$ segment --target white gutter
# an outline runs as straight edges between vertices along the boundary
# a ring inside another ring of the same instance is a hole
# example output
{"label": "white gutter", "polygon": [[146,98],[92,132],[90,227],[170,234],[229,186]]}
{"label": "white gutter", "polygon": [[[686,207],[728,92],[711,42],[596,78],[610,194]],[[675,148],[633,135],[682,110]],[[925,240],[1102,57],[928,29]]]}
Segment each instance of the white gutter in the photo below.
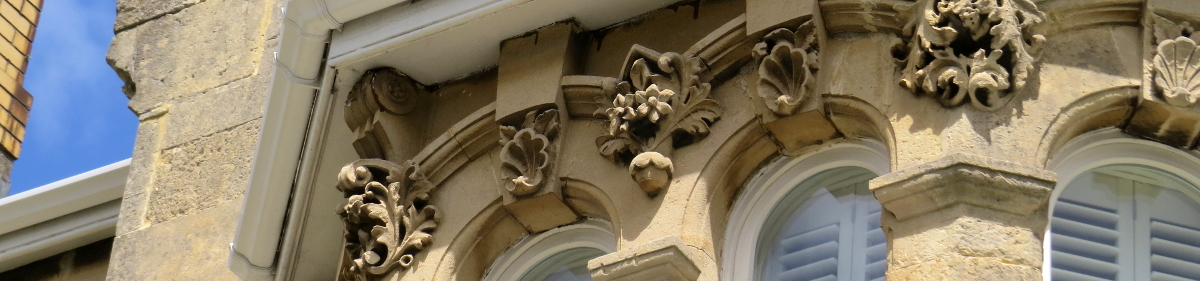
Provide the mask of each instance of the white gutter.
{"label": "white gutter", "polygon": [[305,131],[312,121],[312,109],[321,76],[321,71],[330,30],[340,28],[343,23],[390,6],[408,2],[407,0],[290,0],[285,10],[279,50],[275,53],[276,63],[265,111],[237,232],[230,249],[229,268],[243,280],[271,280],[275,273],[278,248],[282,236],[288,204],[292,194],[305,140],[310,138]]}
{"label": "white gutter", "polygon": [[115,228],[131,160],[127,159],[5,198],[0,199],[0,272],[5,271],[110,237],[115,236]]}

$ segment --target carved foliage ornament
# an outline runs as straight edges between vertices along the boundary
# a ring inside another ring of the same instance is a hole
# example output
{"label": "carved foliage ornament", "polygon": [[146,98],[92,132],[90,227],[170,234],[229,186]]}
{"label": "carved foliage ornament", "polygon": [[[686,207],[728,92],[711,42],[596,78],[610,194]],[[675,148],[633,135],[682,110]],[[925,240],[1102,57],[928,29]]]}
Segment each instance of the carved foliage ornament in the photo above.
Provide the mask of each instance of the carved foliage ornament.
{"label": "carved foliage ornament", "polygon": [[1151,15],[1153,23],[1155,42],[1157,42],[1152,62],[1154,87],[1152,94],[1156,97],[1172,105],[1182,107],[1193,107],[1200,98],[1200,48],[1197,44],[1200,40],[1200,33],[1187,22],[1176,23],[1157,15]]}
{"label": "carved foliage ornament", "polygon": [[606,134],[596,140],[601,154],[616,162],[629,165],[630,174],[639,184],[643,190],[652,195],[668,184],[673,174],[673,164],[669,157],[672,150],[703,138],[709,134],[711,125],[719,119],[721,110],[715,100],[709,99],[711,88],[706,66],[699,58],[687,57],[672,52],[661,54],[636,45],[631,53],[632,62],[625,81],[619,82],[610,106],[604,106],[598,114],[603,114],[609,122]]}
{"label": "carved foliage ornament", "polygon": [[523,196],[535,194],[544,184],[553,154],[552,143],[558,136],[559,128],[559,117],[556,108],[539,112],[535,110],[528,112],[521,126],[500,126],[501,164],[501,172],[506,190],[516,196]]}
{"label": "carved foliage ornament", "polygon": [[1029,34],[1029,27],[1044,20],[1045,14],[1038,9],[1032,0],[923,0],[916,5],[919,9],[911,22],[905,26],[905,35],[910,37],[907,57],[900,62],[904,67],[900,84],[911,91],[935,97],[946,107],[958,106],[968,102],[977,109],[990,111],[996,110],[1012,99],[1013,93],[1023,88],[1026,80],[1033,68],[1034,59],[1032,53],[1045,40],[1043,35]]}
{"label": "carved foliage ornament", "polygon": [[338,176],[338,190],[342,191],[349,201],[336,212],[342,218],[345,228],[345,250],[350,262],[349,268],[344,270],[353,276],[342,279],[374,280],[398,267],[406,269],[414,265],[416,254],[432,243],[432,233],[437,227],[441,215],[429,202],[429,194],[434,185],[428,181],[416,164],[411,161],[399,165],[389,161],[377,159],[361,159],[344,166]]}
{"label": "carved foliage ornament", "polygon": [[764,36],[763,41],[755,45],[752,53],[756,60],[760,61],[758,68],[759,79],[757,87],[758,94],[763,98],[768,108],[778,115],[793,115],[801,105],[815,96],[815,74],[818,69],[818,51],[816,25],[810,20],[800,25],[795,31],[784,28],[777,29]]}

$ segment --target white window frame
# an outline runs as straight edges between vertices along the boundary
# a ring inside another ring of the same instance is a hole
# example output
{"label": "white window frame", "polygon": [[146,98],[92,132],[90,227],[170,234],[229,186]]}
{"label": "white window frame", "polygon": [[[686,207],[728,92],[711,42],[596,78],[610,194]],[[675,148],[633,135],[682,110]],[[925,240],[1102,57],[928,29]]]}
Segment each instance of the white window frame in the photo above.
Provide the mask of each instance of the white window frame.
{"label": "white window frame", "polygon": [[586,219],[581,222],[552,229],[542,233],[526,236],[495,259],[482,280],[487,281],[497,281],[518,280],[545,259],[559,253],[573,249],[586,248],[596,249],[606,253],[615,252],[617,239],[610,223],[597,219]]}
{"label": "white window frame", "polygon": [[885,145],[877,142],[862,140],[864,141],[836,143],[823,148],[815,152],[797,157],[780,157],[764,167],[751,179],[736,199],[728,219],[721,263],[721,280],[754,280],[757,272],[757,260],[760,238],[770,214],[776,205],[796,186],[805,180],[821,172],[842,167],[860,167],[880,175],[890,173],[891,167]]}
{"label": "white window frame", "polygon": [[[1116,128],[1110,128],[1096,131],[1079,136],[1066,144],[1045,166],[1058,174],[1058,180],[1049,200],[1050,206],[1047,224],[1053,217],[1054,207],[1063,190],[1074,180],[1084,173],[1106,166],[1119,165],[1145,166],[1172,174],[1187,182],[1200,184],[1200,154],[1195,151],[1185,151],[1156,142],[1134,138],[1125,134]],[[1052,235],[1048,226],[1043,237],[1043,280],[1051,280]],[[1179,189],[1193,198],[1200,200],[1200,191],[1193,187]],[[1126,172],[1137,173],[1131,170]]]}

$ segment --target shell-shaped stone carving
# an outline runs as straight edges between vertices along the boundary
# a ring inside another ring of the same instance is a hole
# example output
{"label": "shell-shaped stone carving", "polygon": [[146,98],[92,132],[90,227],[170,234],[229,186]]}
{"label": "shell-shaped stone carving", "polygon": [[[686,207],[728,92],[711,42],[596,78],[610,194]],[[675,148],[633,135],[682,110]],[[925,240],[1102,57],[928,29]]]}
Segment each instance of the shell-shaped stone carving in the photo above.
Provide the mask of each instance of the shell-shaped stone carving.
{"label": "shell-shaped stone carving", "polygon": [[759,77],[757,92],[763,99],[768,108],[779,115],[793,115],[801,105],[815,95],[815,72],[818,68],[815,25],[812,21],[804,22],[796,31],[783,28],[777,29],[765,35],[763,41],[755,45],[754,56],[761,61],[758,68]]}
{"label": "shell-shaped stone carving", "polygon": [[434,206],[429,204],[429,192],[434,188],[414,162],[410,161],[400,165],[382,159],[361,159],[344,166],[338,176],[337,189],[343,192],[348,200],[336,213],[342,218],[345,228],[346,249],[350,265],[345,271],[351,276],[341,276],[342,280],[375,280],[397,268],[409,268],[415,264],[415,255],[432,243],[432,232],[437,228],[441,215]]}
{"label": "shell-shaped stone carving", "polygon": [[552,154],[551,143],[557,136],[559,128],[558,110],[551,109],[543,112],[531,111],[527,114],[524,122],[520,128],[512,126],[501,126],[501,171],[506,191],[516,196],[523,196],[535,194],[544,185]]}
{"label": "shell-shaped stone carving", "polygon": [[1168,103],[1176,106],[1187,107],[1195,105],[1200,98],[1200,46],[1192,39],[1185,36],[1160,42],[1153,63],[1155,71],[1154,80],[1155,85],[1161,92],[1162,98]]}

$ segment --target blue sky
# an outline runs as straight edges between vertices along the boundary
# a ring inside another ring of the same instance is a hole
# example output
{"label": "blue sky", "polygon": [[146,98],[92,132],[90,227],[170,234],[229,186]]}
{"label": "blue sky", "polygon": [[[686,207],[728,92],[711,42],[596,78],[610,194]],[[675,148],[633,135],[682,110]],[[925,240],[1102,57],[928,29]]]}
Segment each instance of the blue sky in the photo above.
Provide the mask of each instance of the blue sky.
{"label": "blue sky", "polygon": [[127,109],[128,100],[119,89],[124,84],[106,63],[105,54],[113,35],[112,27],[115,17],[115,1],[81,0],[54,0],[45,2],[33,43],[33,48],[24,84],[34,99],[21,157],[15,163],[11,177],[13,194],[30,189],[131,157],[137,122],[136,116]]}

